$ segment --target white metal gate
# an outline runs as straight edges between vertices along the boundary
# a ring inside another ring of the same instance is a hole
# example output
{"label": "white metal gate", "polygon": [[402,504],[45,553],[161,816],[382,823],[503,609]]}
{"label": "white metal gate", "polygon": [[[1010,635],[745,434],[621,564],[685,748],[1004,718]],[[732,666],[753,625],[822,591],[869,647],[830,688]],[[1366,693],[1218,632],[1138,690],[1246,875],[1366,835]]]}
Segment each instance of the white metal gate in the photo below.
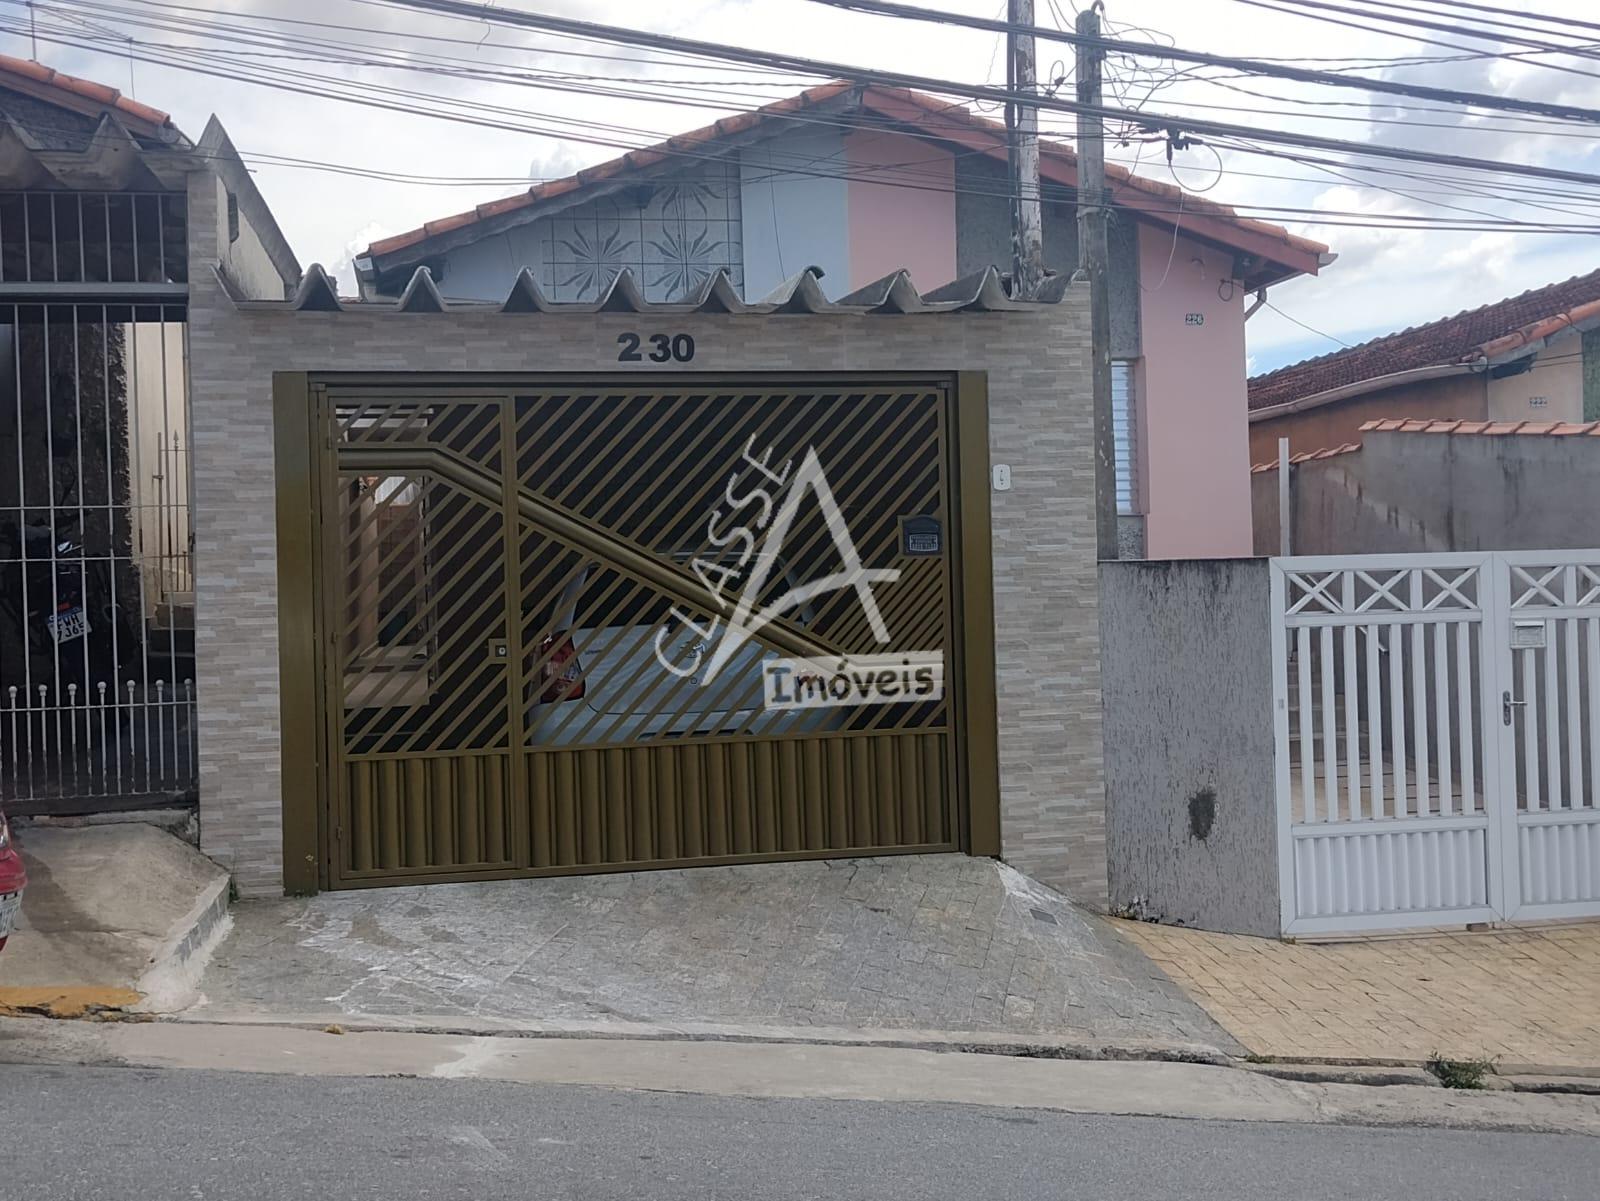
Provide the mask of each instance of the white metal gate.
{"label": "white metal gate", "polygon": [[1285,558],[1272,561],[1272,595],[1280,882],[1284,933],[1329,933],[1501,920],[1600,915],[1600,550]]}

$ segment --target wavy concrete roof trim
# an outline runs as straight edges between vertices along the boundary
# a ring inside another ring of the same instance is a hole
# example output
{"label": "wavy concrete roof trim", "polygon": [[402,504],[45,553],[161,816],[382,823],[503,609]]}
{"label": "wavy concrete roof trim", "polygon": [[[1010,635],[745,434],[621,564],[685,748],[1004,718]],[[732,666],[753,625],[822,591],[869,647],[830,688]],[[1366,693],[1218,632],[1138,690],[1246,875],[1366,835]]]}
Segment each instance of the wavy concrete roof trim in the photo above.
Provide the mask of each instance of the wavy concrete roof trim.
{"label": "wavy concrete roof trim", "polygon": [[1007,296],[997,269],[990,267],[925,293],[919,292],[906,271],[898,270],[834,302],[824,294],[814,267],[800,271],[759,301],[743,301],[726,270],[719,270],[702,283],[690,299],[676,302],[649,301],[631,270],[623,269],[596,300],[577,302],[551,301],[528,269],[520,271],[504,302],[451,300],[441,295],[427,267],[417,267],[398,302],[340,300],[334,281],[320,264],[312,264],[305,272],[293,297],[285,300],[248,300],[219,273],[226,294],[240,310],[295,312],[382,312],[425,313],[473,312],[581,314],[617,312],[664,315],[684,313],[858,315],[919,315],[960,312],[1030,311],[1060,302],[1072,286],[1068,276],[1051,276],[1038,300],[1018,300]]}
{"label": "wavy concrete roof trim", "polygon": [[181,188],[188,172],[194,170],[186,144],[150,148],[141,143],[121,120],[108,113],[101,116],[86,149],[51,149],[42,145],[20,122],[0,113],[0,159],[7,164],[7,176],[21,189],[120,190],[141,189],[161,190]]}

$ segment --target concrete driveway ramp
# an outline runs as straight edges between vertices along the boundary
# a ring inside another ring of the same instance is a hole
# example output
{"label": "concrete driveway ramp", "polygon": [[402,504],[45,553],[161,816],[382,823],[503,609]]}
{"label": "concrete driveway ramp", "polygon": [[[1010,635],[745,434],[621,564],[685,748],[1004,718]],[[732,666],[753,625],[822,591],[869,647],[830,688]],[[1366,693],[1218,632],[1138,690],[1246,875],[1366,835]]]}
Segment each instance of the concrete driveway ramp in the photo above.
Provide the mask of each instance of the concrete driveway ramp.
{"label": "concrete driveway ramp", "polygon": [[29,875],[18,928],[0,955],[0,1012],[23,1012],[65,1017],[132,1008],[162,1012],[189,1004],[204,957],[227,931],[229,893],[227,872],[185,842],[151,825],[129,823],[78,828],[27,827],[14,831]]}
{"label": "concrete driveway ramp", "polygon": [[497,1031],[805,1038],[877,1037],[920,1044],[929,1032],[963,1041],[1051,1047],[1067,1042],[1109,1055],[1162,1052],[1198,1059],[1236,1051],[1237,1043],[1107,923],[1001,863],[959,855],[904,855],[356,891],[242,903],[233,936],[218,951],[203,980],[206,1003],[187,1016]]}

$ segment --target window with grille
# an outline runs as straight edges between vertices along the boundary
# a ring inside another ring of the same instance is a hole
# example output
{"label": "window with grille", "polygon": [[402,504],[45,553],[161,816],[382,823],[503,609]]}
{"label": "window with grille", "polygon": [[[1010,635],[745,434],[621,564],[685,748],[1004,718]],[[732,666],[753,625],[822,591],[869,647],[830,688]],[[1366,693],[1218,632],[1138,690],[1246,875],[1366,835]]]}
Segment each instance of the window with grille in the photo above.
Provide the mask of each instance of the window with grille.
{"label": "window with grille", "polygon": [[1112,408],[1115,455],[1117,511],[1121,516],[1139,513],[1138,435],[1134,364],[1130,361],[1113,361],[1112,366]]}

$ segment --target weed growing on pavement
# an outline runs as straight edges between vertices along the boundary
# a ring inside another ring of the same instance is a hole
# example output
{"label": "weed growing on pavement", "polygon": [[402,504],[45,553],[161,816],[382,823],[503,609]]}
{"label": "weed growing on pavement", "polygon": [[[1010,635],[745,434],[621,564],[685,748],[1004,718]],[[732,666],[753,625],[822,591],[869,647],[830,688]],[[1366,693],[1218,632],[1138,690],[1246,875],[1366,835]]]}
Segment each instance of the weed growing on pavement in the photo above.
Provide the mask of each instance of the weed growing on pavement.
{"label": "weed growing on pavement", "polygon": [[1495,1072],[1495,1061],[1485,1058],[1458,1060],[1446,1058],[1435,1051],[1427,1060],[1424,1068],[1438,1079],[1443,1087],[1457,1089],[1483,1089],[1485,1078]]}

